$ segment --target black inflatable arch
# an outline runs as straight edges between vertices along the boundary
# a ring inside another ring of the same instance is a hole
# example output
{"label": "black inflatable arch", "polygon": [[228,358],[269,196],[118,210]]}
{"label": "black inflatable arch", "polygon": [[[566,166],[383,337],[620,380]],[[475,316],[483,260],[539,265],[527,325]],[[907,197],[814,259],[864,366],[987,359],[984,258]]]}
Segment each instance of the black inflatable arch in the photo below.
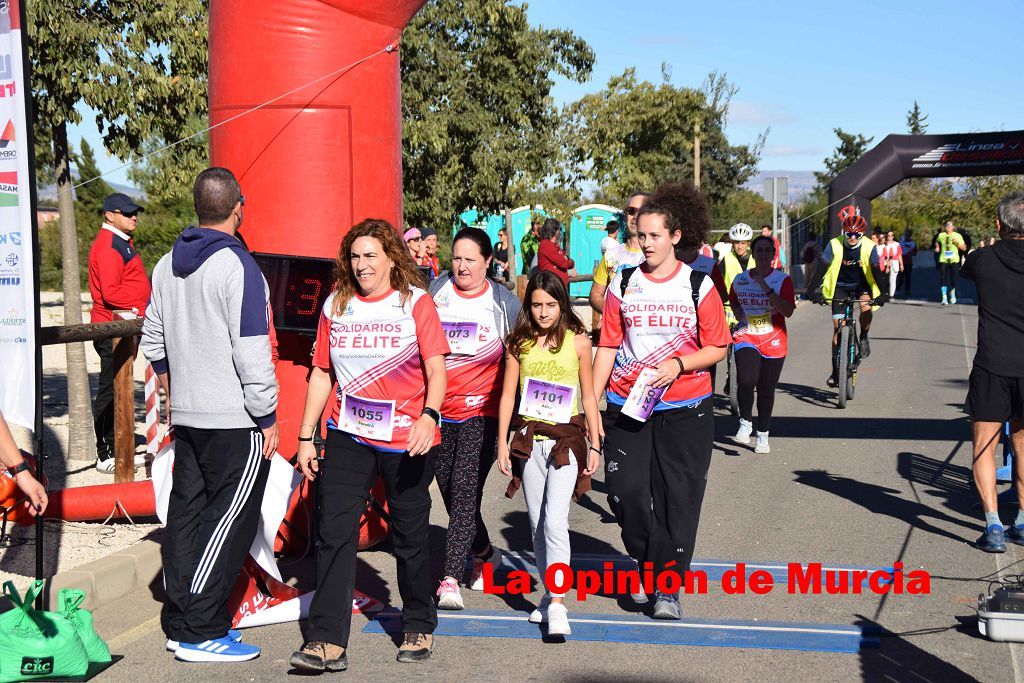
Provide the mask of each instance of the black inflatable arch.
{"label": "black inflatable arch", "polygon": [[843,206],[856,205],[870,225],[871,219],[871,200],[903,180],[908,178],[955,177],[1024,174],[1024,131],[1009,131],[966,134],[932,135],[890,135],[835,178],[829,187],[829,235],[834,236],[840,232],[838,212]]}

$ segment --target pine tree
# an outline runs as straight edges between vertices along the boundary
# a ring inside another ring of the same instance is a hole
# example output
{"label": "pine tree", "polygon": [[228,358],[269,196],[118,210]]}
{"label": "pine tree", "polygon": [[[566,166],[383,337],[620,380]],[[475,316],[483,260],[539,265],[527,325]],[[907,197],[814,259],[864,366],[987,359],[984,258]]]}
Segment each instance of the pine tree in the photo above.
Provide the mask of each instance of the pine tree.
{"label": "pine tree", "polygon": [[907,114],[906,120],[908,133],[912,135],[921,135],[926,133],[928,127],[926,123],[928,116],[922,113],[917,101],[915,99],[913,107]]}

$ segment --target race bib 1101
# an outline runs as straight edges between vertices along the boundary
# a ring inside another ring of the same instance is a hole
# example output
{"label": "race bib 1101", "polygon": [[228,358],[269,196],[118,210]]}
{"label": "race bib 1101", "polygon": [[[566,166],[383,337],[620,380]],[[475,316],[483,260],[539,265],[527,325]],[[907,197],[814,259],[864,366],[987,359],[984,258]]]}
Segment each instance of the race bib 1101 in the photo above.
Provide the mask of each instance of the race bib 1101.
{"label": "race bib 1101", "polygon": [[379,441],[390,442],[393,436],[393,420],[395,409],[395,401],[369,399],[349,394],[342,395],[341,421],[340,430],[366,438]]}
{"label": "race bib 1101", "polygon": [[526,377],[520,401],[520,415],[554,423],[563,424],[570,422],[576,405],[576,386],[568,385],[546,381],[531,377]]}

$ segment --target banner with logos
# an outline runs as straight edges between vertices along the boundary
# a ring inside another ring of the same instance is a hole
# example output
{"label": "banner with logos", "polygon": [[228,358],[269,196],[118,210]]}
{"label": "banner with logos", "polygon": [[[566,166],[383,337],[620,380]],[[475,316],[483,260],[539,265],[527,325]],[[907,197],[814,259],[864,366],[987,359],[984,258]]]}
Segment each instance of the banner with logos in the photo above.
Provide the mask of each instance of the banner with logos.
{"label": "banner with logos", "polygon": [[838,212],[846,205],[856,205],[869,224],[871,219],[871,200],[903,180],[909,178],[957,177],[1024,174],[1024,130],[940,135],[890,135],[837,176],[829,186],[829,234],[838,235],[840,226]]}
{"label": "banner with logos", "polygon": [[22,37],[17,0],[0,0],[0,408],[6,419],[30,429],[34,429],[36,400],[35,391],[35,305],[31,202],[27,127],[26,123],[24,67],[22,60]]}

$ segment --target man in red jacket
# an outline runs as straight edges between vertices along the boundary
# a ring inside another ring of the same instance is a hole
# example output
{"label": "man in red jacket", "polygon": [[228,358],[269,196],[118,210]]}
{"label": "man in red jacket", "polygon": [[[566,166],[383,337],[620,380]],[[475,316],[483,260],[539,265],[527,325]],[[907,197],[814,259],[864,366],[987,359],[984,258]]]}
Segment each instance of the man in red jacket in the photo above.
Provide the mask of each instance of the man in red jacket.
{"label": "man in red jacket", "polygon": [[551,271],[558,275],[568,288],[568,271],[574,267],[574,261],[566,255],[560,246],[561,238],[561,225],[556,219],[548,218],[543,224],[539,232],[540,239],[537,256],[538,260],[538,269],[542,271],[546,270]]}
{"label": "man in red jacket", "polygon": [[[150,283],[141,259],[134,247],[132,236],[136,228],[138,213],[144,209],[125,194],[115,193],[106,198],[102,207],[104,222],[91,247],[89,258],[89,286],[93,301],[91,323],[108,322],[115,319],[114,311],[130,311],[142,318],[150,296]],[[94,401],[94,423],[98,455],[96,465],[97,470],[113,474],[115,466],[114,459],[113,340],[94,340],[94,347],[100,358],[99,386]]]}

